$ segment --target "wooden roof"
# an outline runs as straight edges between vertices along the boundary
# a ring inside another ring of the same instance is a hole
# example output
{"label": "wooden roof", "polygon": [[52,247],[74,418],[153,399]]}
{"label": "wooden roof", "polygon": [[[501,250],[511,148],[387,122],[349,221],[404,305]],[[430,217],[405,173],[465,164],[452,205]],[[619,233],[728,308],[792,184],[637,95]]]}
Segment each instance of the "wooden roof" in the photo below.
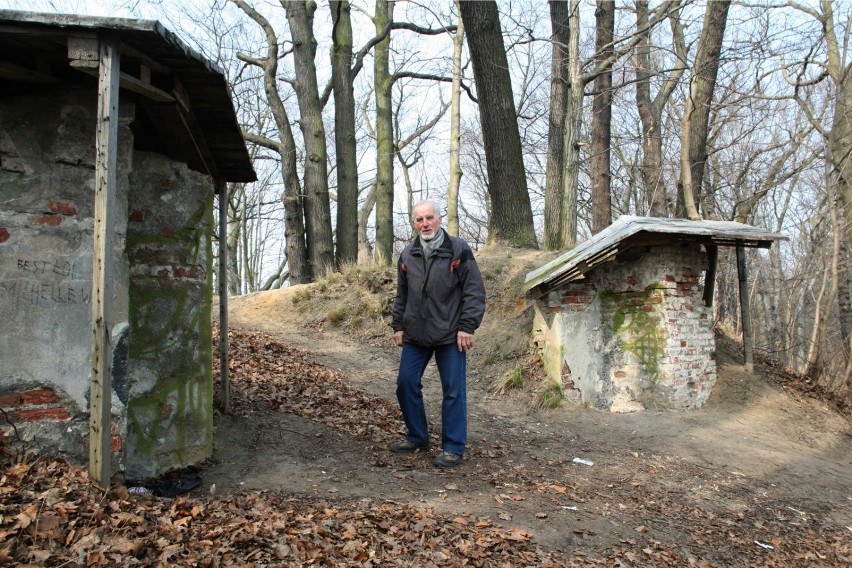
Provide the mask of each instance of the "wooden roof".
{"label": "wooden roof", "polygon": [[137,103],[135,122],[132,126],[135,148],[159,152],[185,163],[192,169],[233,182],[254,182],[256,178],[240,129],[223,71],[186,45],[175,35],[156,21],[0,10],[0,99],[73,84],[97,89],[98,38],[108,33],[117,36],[120,42],[121,66],[121,98],[130,97]]}
{"label": "wooden roof", "polygon": [[774,241],[788,239],[784,235],[765,231],[752,226],[730,221],[715,221],[709,220],[693,221],[684,219],[626,216],[622,216],[611,225],[576,247],[539,268],[528,273],[523,287],[531,297],[540,297],[555,287],[583,278],[585,273],[599,265],[614,259],[620,253],[630,248],[671,244],[682,242],[697,242],[705,245],[754,247],[769,248]]}

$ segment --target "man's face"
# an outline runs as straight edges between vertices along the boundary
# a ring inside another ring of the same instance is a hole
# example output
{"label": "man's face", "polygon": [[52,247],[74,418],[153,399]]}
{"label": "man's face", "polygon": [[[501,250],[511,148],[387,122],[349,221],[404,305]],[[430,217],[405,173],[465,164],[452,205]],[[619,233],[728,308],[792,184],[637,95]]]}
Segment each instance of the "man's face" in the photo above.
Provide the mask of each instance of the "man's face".
{"label": "man's face", "polygon": [[441,218],[432,206],[425,204],[415,208],[413,216],[414,226],[417,231],[422,238],[428,241],[436,236],[440,228],[441,222]]}

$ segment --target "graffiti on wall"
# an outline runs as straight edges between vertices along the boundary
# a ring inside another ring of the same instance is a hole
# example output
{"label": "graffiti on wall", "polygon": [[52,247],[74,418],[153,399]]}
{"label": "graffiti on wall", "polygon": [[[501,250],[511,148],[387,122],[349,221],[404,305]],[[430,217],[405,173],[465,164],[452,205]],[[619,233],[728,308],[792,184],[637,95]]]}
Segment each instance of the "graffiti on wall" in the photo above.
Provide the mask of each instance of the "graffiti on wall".
{"label": "graffiti on wall", "polygon": [[0,301],[11,302],[33,306],[52,304],[89,304],[91,297],[91,280],[80,278],[74,262],[54,259],[50,260],[23,258],[18,258],[15,267],[15,277],[0,280]]}

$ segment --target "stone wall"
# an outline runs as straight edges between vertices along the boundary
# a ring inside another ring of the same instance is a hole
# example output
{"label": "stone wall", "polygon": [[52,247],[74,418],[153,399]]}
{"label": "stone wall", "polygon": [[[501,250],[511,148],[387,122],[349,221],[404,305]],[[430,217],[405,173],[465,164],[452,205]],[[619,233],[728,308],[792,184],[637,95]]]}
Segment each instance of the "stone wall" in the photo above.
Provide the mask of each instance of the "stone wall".
{"label": "stone wall", "polygon": [[570,283],[552,292],[536,308],[535,331],[545,369],[549,376],[561,383],[567,398],[598,408],[624,412],[646,409],[686,409],[700,406],[705,402],[716,380],[715,345],[711,308],[705,307],[699,274],[704,270],[704,259],[698,244],[680,246],[658,246],[629,260],[622,259],[607,263],[586,274],[586,279]]}
{"label": "stone wall", "polygon": [[[88,462],[88,426],[90,363],[96,101],[94,91],[60,90],[56,93],[0,100],[0,316],[8,329],[0,335],[0,406],[7,414],[0,416],[0,431],[31,449],[49,450],[82,465]],[[121,104],[114,265],[112,395],[113,470],[124,470],[129,478],[149,477],[205,459],[212,454],[213,383],[211,334],[213,187],[210,179],[162,156],[133,150],[133,106]]]}
{"label": "stone wall", "polygon": [[[92,91],[66,89],[60,95],[46,94],[2,99],[0,106],[0,321],[4,322],[4,331],[0,336],[0,391],[4,396],[2,409],[12,412],[7,420],[0,419],[0,429],[9,434],[14,423],[16,435],[32,449],[46,448],[64,454],[77,463],[88,459],[88,379],[90,371],[91,308],[96,102]],[[115,230],[115,290],[113,322],[127,322],[127,270],[123,253],[132,134],[129,129],[133,108],[122,104],[119,132],[117,219]],[[116,433],[123,428],[124,402],[113,396],[112,406]],[[120,467],[121,453],[116,453],[113,461]],[[120,439],[114,440],[114,447],[120,449]],[[47,398],[32,393],[51,393]]]}

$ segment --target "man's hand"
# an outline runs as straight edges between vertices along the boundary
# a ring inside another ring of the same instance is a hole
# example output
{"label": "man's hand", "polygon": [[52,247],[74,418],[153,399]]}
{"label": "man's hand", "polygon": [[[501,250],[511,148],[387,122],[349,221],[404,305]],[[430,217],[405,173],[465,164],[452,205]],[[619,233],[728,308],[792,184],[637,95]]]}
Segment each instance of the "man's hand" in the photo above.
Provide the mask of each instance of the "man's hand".
{"label": "man's hand", "polygon": [[458,331],[457,336],[457,345],[460,352],[466,352],[471,349],[474,345],[474,335],[462,331]]}
{"label": "man's hand", "polygon": [[395,343],[398,347],[402,347],[403,343],[404,332],[402,331],[398,331],[394,333],[393,338]]}

